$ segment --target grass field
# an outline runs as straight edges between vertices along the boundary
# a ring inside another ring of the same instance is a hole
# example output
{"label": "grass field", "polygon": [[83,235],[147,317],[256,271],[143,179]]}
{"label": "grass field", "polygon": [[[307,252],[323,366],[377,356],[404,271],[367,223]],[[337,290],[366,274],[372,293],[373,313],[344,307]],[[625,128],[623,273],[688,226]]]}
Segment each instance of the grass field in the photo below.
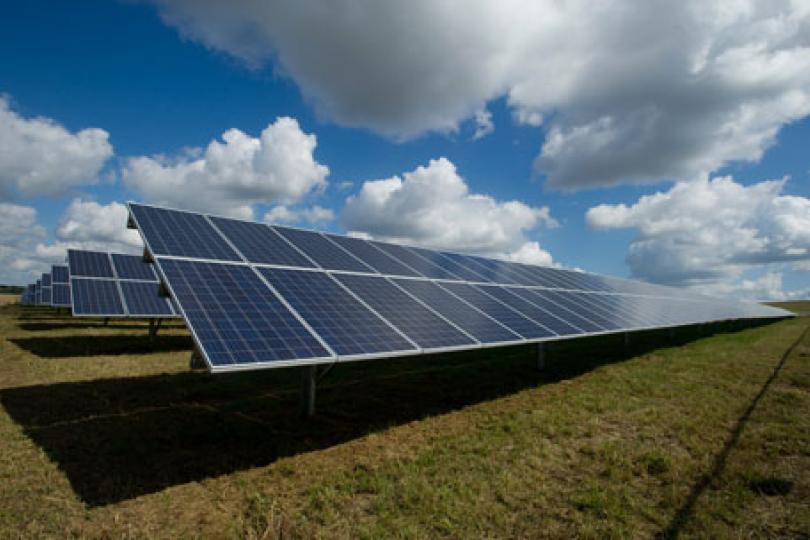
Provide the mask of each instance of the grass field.
{"label": "grass field", "polygon": [[768,302],[768,304],[776,307],[780,307],[794,312],[802,315],[806,315],[810,316],[810,300],[804,300],[802,301],[774,302]]}
{"label": "grass field", "polygon": [[0,306],[0,537],[364,537],[677,537],[808,537],[810,526],[810,318],[800,318],[742,330],[725,327],[708,336],[694,329],[636,335],[626,349],[621,336],[561,342],[550,349],[547,371],[538,373],[531,347],[351,364],[334,368],[320,383],[317,418],[305,421],[298,415],[300,372],[290,369],[216,376],[187,370],[191,340],[177,322],[150,344],[142,321],[101,322],[56,316],[49,309]]}

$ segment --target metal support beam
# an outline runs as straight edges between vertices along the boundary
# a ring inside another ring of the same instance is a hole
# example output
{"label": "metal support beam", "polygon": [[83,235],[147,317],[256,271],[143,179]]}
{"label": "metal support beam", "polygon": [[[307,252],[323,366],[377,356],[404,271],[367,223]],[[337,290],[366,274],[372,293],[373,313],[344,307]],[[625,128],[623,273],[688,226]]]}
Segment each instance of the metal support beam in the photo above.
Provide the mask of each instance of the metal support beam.
{"label": "metal support beam", "polygon": [[316,391],[318,376],[318,370],[316,365],[304,367],[303,373],[302,390],[302,414],[306,417],[314,417],[316,410]]}
{"label": "metal support beam", "polygon": [[149,336],[150,342],[154,342],[161,325],[162,319],[158,318],[157,319],[151,318],[149,320]]}
{"label": "metal support beam", "polygon": [[199,350],[195,347],[192,352],[189,364],[189,368],[193,370],[205,369],[206,365],[204,360]]}
{"label": "metal support beam", "polygon": [[546,367],[546,350],[545,343],[537,343],[536,354],[537,367],[538,371],[544,371]]}

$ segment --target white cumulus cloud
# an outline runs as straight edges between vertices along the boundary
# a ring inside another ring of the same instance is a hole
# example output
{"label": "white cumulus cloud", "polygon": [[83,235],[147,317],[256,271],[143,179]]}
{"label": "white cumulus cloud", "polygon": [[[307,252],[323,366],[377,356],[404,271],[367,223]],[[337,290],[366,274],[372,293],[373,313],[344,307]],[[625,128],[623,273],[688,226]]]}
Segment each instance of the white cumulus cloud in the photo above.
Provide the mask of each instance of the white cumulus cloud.
{"label": "white cumulus cloud", "polygon": [[150,201],[174,207],[205,211],[248,219],[253,219],[253,205],[261,203],[294,203],[308,195],[325,187],[329,169],[316,161],[313,154],[317,143],[315,135],[304,133],[295,119],[282,117],[267,126],[258,137],[253,137],[237,129],[229,129],[222,136],[222,141],[212,140],[205,149],[198,149],[170,159],[162,156],[130,158],[122,172],[124,183]]}
{"label": "white cumulus cloud", "polygon": [[330,209],[315,205],[307,208],[297,209],[291,209],[285,206],[281,205],[273,208],[266,213],[263,219],[264,222],[270,224],[279,223],[298,223],[302,222],[312,225],[317,225],[329,222],[335,220],[335,213]]}
{"label": "white cumulus cloud", "polygon": [[271,62],[277,72],[292,79],[321,113],[342,124],[369,128],[397,139],[412,137],[428,131],[455,131],[464,120],[480,118],[489,101],[504,97],[516,120],[529,125],[545,124],[546,136],[535,165],[553,188],[568,189],[631,182],[691,179],[734,160],[758,160],[783,125],[810,114],[810,4],[800,0],[686,0],[677,2],[516,0],[415,0],[407,2],[378,2],[374,0],[337,0],[316,5],[290,0],[272,1],[154,0],[164,20],[187,37],[245,60],[254,68]]}
{"label": "white cumulus cloud", "polygon": [[641,197],[634,205],[599,205],[588,210],[585,218],[591,227],[598,230],[629,228],[637,230],[637,235],[630,244],[627,260],[634,275],[655,282],[680,285],[713,285],[717,283],[736,283],[745,270],[772,263],[802,262],[810,260],[810,199],[782,194],[786,179],[767,181],[747,186],[737,183],[730,176],[675,184],[670,190]]}
{"label": "white cumulus cloud", "polygon": [[541,226],[556,227],[557,223],[551,215],[547,207],[532,207],[517,201],[498,201],[486,195],[472,193],[452,162],[445,158],[439,158],[400,176],[364,182],[359,192],[347,199],[342,218],[344,226],[354,235],[425,246],[494,255],[520,253],[536,262],[551,263],[551,256],[528,240],[527,233]]}
{"label": "white cumulus cloud", "polygon": [[108,140],[110,135],[102,129],[88,128],[72,133],[51,119],[39,117],[25,118],[11,110],[8,99],[0,94],[0,199],[18,196],[26,197],[59,195],[73,187],[97,183],[98,174],[104,164],[113,155],[113,149]]}
{"label": "white cumulus cloud", "polygon": [[142,244],[138,231],[126,229],[127,211],[125,206],[116,202],[104,204],[77,198],[70,203],[61,216],[55,232],[55,239],[48,241],[46,228],[39,224],[36,209],[29,207],[0,202],[0,282],[22,284],[38,279],[41,273],[50,271],[51,264],[64,263],[68,248],[121,252],[137,254],[142,251]]}

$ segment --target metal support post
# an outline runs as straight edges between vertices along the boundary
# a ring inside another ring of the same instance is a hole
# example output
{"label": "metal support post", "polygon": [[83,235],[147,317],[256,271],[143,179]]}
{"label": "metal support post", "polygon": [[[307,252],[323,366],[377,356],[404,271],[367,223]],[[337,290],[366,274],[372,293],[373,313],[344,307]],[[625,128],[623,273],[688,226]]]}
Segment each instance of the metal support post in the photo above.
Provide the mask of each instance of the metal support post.
{"label": "metal support post", "polygon": [[192,352],[189,364],[190,369],[195,370],[201,369],[205,369],[206,365],[204,360],[199,350],[195,347]]}
{"label": "metal support post", "polygon": [[306,366],[303,371],[302,398],[302,412],[305,417],[312,417],[315,415],[316,407],[316,391],[318,375],[318,370],[316,365],[311,366]]}
{"label": "metal support post", "polygon": [[537,367],[538,371],[544,371],[546,367],[546,349],[544,343],[537,343],[536,354]]}
{"label": "metal support post", "polygon": [[161,325],[162,319],[158,318],[159,319],[149,318],[149,336],[150,342],[154,342]]}

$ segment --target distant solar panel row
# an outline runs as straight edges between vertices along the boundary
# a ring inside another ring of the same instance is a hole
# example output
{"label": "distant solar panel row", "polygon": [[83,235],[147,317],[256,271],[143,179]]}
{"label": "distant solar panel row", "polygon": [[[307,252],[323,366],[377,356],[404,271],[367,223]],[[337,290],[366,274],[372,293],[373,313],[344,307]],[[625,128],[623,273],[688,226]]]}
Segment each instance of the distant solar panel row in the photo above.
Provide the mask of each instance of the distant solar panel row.
{"label": "distant solar panel row", "polygon": [[130,203],[130,225],[138,228],[157,268],[187,322],[203,357],[213,371],[292,365],[484,347],[747,317],[784,317],[788,312],[764,306],[716,300],[675,289],[569,271],[514,263],[235,220]]}
{"label": "distant solar panel row", "polygon": [[143,261],[142,257],[122,254],[109,254],[105,252],[68,250],[68,270],[70,277],[71,304],[74,316],[133,317],[175,317],[179,316],[168,298],[161,295],[159,282],[151,264]]}

